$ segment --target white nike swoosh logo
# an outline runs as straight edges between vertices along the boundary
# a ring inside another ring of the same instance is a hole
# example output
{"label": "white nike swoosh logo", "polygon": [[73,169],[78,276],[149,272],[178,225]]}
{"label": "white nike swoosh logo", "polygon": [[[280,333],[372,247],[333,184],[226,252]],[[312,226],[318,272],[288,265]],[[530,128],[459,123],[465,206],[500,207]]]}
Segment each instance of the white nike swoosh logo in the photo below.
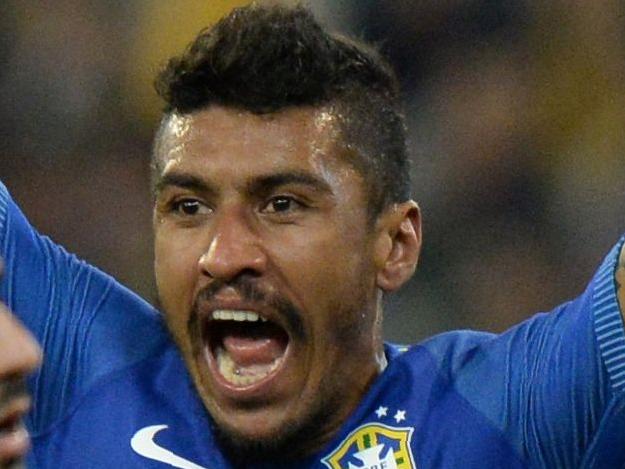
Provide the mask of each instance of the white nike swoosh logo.
{"label": "white nike swoosh logo", "polygon": [[154,440],[155,434],[169,427],[166,425],[153,425],[141,429],[135,433],[130,442],[132,449],[139,455],[149,459],[164,463],[177,468],[184,469],[207,469],[183,458],[164,448],[158,445]]}

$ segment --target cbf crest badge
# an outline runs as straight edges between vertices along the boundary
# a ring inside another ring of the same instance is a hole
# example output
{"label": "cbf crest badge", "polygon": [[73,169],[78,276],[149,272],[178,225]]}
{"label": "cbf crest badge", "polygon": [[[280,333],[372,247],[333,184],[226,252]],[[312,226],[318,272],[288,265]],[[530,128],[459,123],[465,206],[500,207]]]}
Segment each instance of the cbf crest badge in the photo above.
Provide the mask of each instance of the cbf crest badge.
{"label": "cbf crest badge", "polygon": [[412,434],[414,429],[409,427],[400,428],[387,426],[380,423],[370,423],[357,428],[340,444],[338,448],[321,461],[330,469],[416,469],[410,445]]}

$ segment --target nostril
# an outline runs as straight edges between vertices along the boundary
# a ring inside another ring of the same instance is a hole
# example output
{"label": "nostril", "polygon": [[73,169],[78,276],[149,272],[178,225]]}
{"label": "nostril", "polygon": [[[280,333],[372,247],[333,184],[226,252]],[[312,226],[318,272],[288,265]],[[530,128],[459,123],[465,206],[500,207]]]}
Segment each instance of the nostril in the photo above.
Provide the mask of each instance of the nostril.
{"label": "nostril", "polygon": [[238,277],[250,277],[255,278],[260,276],[261,274],[262,273],[252,268],[245,268],[239,272]]}

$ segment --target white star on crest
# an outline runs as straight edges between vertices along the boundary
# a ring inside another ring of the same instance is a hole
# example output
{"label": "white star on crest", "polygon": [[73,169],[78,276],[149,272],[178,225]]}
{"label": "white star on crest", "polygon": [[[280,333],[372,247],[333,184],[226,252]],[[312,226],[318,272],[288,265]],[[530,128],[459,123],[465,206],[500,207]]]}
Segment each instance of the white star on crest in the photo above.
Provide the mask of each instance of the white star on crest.
{"label": "white star on crest", "polygon": [[405,417],[406,411],[404,410],[397,410],[393,418],[395,419],[397,423],[399,423],[404,420],[406,420],[406,415]]}
{"label": "white star on crest", "polygon": [[389,407],[380,406],[375,412],[378,418],[380,418],[384,416],[387,416],[388,408]]}

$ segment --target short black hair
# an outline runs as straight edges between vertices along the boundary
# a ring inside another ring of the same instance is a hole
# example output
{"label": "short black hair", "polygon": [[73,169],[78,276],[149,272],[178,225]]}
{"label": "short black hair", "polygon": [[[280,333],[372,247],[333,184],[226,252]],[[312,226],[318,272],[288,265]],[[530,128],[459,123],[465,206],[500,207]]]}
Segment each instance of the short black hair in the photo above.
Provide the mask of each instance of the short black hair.
{"label": "short black hair", "polygon": [[212,27],[202,31],[181,56],[172,58],[158,76],[155,85],[157,92],[166,101],[165,115],[190,113],[216,105],[236,108],[259,114],[271,113],[297,106],[332,106],[337,110],[345,145],[356,155],[354,159],[367,184],[370,213],[377,216],[389,203],[406,201],[410,196],[410,181],[404,120],[400,110],[398,81],[391,67],[375,49],[363,43],[326,32],[304,6],[261,6],[253,4],[235,9]]}

